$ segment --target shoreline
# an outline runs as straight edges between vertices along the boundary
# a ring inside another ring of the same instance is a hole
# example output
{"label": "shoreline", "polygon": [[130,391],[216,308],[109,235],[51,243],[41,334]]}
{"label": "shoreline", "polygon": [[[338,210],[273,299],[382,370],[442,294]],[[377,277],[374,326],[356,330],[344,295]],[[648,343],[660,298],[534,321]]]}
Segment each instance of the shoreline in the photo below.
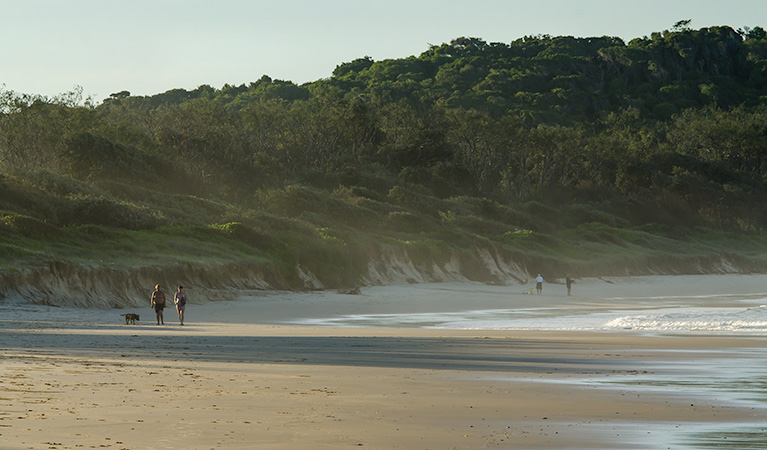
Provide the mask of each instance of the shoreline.
{"label": "shoreline", "polygon": [[[443,310],[461,309],[460,295],[473,291],[472,305],[529,304],[529,295],[508,296],[501,288],[456,286],[380,287],[388,299],[383,305],[371,296],[292,294],[189,305],[186,326],[178,327],[173,310],[166,310],[166,327],[153,325],[148,307],[141,311],[143,325],[129,326],[120,323],[119,310],[84,310],[35,307],[6,314],[0,321],[0,372],[0,446],[3,450],[99,448],[128,449],[332,449],[355,448],[396,449],[512,449],[693,449],[716,442],[718,448],[742,448],[743,441],[764,439],[767,383],[763,375],[766,336],[673,334],[656,336],[638,332],[593,332],[301,326],[280,324],[285,317],[312,317],[350,313],[434,310],[434,289],[446,294]],[[766,278],[742,276],[719,278],[651,278],[621,281],[621,287],[605,283],[580,284],[579,297],[540,296],[538,303],[586,308],[595,303],[611,308],[627,304],[613,295],[617,289],[630,293],[628,304],[672,290],[692,297],[709,289],[714,294],[752,295]],[[734,301],[720,296],[699,300],[709,304]],[[604,295],[583,294],[589,289]]]}
{"label": "shoreline", "polygon": [[[2,391],[0,434],[6,450],[38,447],[51,441],[59,449],[106,445],[116,448],[322,448],[370,447],[376,448],[662,448],[696,448],[682,443],[670,447],[668,439],[686,441],[710,427],[710,437],[738,429],[745,433],[764,433],[765,397],[733,401],[727,385],[737,386],[731,377],[711,381],[715,390],[691,390],[670,380],[683,381],[708,372],[714,363],[746,368],[761,364],[765,339],[694,337],[655,337],[599,333],[533,332],[450,333],[416,329],[343,329],[273,326],[244,326],[251,334],[207,332],[195,339],[175,330],[142,330],[116,334],[57,333],[22,336],[20,345],[37,344],[37,348],[4,350]],[[659,446],[647,446],[648,434],[654,434]],[[654,382],[651,390],[641,384],[642,379]]]}

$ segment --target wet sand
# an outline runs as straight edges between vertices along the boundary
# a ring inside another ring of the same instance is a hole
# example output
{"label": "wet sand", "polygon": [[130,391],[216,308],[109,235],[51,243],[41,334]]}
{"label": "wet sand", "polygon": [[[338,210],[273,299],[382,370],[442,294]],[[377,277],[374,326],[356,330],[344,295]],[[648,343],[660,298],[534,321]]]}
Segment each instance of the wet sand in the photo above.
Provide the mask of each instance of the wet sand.
{"label": "wet sand", "polygon": [[[757,448],[767,432],[765,337],[737,335],[694,335],[654,336],[628,332],[614,333],[443,330],[412,328],[340,328],[282,325],[284,319],[318,317],[353,312],[422,311],[437,308],[423,291],[408,292],[409,287],[390,287],[391,298],[383,305],[364,296],[305,295],[283,294],[222,303],[190,304],[186,326],[179,327],[172,311],[166,311],[166,326],[155,326],[147,306],[137,327],[121,324],[118,310],[81,310],[35,307],[4,308],[0,326],[0,449],[81,448],[147,449],[332,449],[355,448],[392,449],[618,449]],[[767,277],[716,276],[692,278],[662,277],[582,283],[577,297],[568,298],[551,288],[534,301],[546,304],[618,303],[612,289],[638,297],[679,292],[757,292]],[[502,299],[503,287],[489,287],[471,298],[475,307],[492,308],[505,301],[529,303],[534,296],[515,293]],[[449,295],[442,309],[461,308]]]}

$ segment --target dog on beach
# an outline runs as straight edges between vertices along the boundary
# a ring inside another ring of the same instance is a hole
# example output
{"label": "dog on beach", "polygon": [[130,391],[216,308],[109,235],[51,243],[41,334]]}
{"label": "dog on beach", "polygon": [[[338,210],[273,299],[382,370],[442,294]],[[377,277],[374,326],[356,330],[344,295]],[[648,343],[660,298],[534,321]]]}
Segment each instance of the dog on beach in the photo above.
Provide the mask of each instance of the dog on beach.
{"label": "dog on beach", "polygon": [[126,325],[131,324],[135,324],[137,320],[138,322],[139,320],[139,315],[137,314],[132,313],[129,313],[125,314],[121,314],[125,319],[125,323]]}

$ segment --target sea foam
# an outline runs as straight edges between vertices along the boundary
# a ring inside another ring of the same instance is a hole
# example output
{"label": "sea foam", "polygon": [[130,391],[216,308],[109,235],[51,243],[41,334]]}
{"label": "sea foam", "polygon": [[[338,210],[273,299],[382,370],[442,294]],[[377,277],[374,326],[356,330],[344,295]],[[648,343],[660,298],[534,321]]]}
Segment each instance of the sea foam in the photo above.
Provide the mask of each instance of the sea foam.
{"label": "sea foam", "polygon": [[753,307],[710,308],[702,307],[670,307],[654,309],[576,310],[561,308],[510,310],[482,310],[444,313],[347,315],[324,319],[315,319],[301,322],[307,325],[345,327],[363,326],[408,327],[474,330],[530,330],[553,331],[619,331],[632,330],[650,332],[727,332],[757,334],[767,334],[767,306]]}

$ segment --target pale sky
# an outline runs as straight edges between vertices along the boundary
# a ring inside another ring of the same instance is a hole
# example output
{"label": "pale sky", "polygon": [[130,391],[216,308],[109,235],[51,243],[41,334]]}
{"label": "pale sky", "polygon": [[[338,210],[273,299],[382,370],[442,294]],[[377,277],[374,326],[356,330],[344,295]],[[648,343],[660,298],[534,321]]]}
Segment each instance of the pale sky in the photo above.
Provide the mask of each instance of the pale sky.
{"label": "pale sky", "polygon": [[251,83],[264,75],[300,84],[330,77],[336,65],[366,56],[379,60],[422,54],[431,44],[438,45],[459,37],[477,37],[490,42],[510,42],[526,35],[617,36],[627,41],[671,28],[678,20],[691,19],[691,28],[727,25],[735,28],[760,26],[767,29],[767,0],[653,0],[635,1],[613,0],[295,0],[291,1],[271,0],[0,0],[0,87],[22,93],[54,96],[81,86],[97,103],[115,92],[126,90],[135,95],[152,95],[176,88],[193,89],[205,83],[219,89],[225,84],[237,85]]}

